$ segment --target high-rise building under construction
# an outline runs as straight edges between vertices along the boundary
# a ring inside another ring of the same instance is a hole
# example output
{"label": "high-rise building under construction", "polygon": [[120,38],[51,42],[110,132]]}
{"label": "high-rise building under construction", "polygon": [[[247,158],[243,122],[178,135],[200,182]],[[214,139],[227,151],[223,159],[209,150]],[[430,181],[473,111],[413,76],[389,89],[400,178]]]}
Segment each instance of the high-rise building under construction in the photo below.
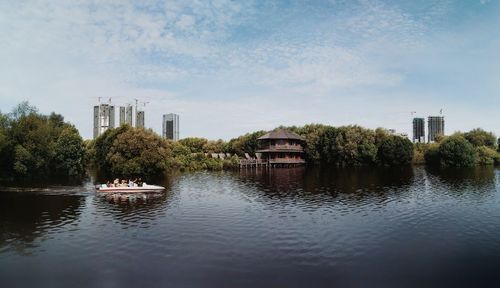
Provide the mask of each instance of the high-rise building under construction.
{"label": "high-rise building under construction", "polygon": [[133,121],[132,117],[133,113],[133,107],[130,105],[125,106],[121,106],[120,108],[119,117],[120,125],[127,124],[131,126],[133,125]]}
{"label": "high-rise building under construction", "polygon": [[434,142],[437,136],[439,135],[444,136],[445,134],[445,125],[444,116],[429,116],[428,119],[428,142]]}
{"label": "high-rise building under construction", "polygon": [[413,137],[412,139],[414,143],[424,143],[425,141],[425,119],[423,118],[414,118],[413,121]]}
{"label": "high-rise building under construction", "polygon": [[94,107],[94,121],[93,138],[95,139],[107,130],[107,129],[114,128],[115,124],[115,107],[109,104],[101,104]]}
{"label": "high-rise building under construction", "polygon": [[143,111],[136,111],[136,128],[144,128],[145,126],[145,112]]}
{"label": "high-rise building under construction", "polygon": [[162,128],[162,136],[167,139],[173,140],[174,141],[178,141],[179,139],[179,115],[170,113],[172,114],[165,114],[163,115]]}

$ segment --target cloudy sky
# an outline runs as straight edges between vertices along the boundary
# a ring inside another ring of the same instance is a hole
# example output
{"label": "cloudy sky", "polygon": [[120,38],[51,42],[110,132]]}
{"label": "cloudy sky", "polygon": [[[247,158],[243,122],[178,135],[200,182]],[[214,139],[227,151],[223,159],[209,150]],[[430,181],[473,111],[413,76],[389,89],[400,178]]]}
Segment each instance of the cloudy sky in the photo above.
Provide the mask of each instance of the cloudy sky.
{"label": "cloudy sky", "polygon": [[409,133],[411,129],[411,112],[416,111],[418,116],[438,115],[441,108],[446,116],[446,132],[482,127],[500,134],[500,2],[492,0],[446,1],[369,1],[257,1],[199,0],[161,1],[84,1],[48,0],[44,1],[2,0],[0,6],[0,111],[7,112],[20,101],[27,100],[45,114],[55,110],[78,127],[84,139],[92,136],[92,107],[101,97],[119,105],[133,102],[136,97],[145,103],[146,125],[160,133],[162,114],[174,112],[181,116],[181,137],[195,136],[228,139],[250,131],[271,129],[279,125],[299,125],[317,123],[336,125],[357,124],[371,128],[386,127]]}

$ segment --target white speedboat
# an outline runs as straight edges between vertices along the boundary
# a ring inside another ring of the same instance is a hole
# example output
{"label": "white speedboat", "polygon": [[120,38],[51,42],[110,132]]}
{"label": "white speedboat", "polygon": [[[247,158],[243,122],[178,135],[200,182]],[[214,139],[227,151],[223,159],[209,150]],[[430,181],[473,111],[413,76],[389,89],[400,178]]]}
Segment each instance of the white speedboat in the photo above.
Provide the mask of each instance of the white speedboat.
{"label": "white speedboat", "polygon": [[97,192],[116,193],[155,193],[162,192],[166,189],[164,187],[155,185],[150,185],[145,183],[141,186],[125,187],[108,187],[104,184],[99,186],[96,186],[96,190]]}

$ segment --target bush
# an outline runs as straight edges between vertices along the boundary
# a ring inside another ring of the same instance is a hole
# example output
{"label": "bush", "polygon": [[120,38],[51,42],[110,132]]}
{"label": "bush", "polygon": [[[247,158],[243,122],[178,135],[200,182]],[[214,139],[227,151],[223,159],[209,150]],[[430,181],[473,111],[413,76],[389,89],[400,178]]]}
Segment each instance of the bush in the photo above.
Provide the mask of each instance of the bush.
{"label": "bush", "polygon": [[133,128],[127,128],[124,132],[117,134],[109,152],[105,158],[112,172],[116,175],[130,177],[134,176],[147,177],[160,175],[166,172],[168,160],[172,155],[171,147],[168,145],[168,141],[163,139],[152,131],[143,129]]}
{"label": "bush", "polygon": [[479,128],[470,131],[466,133],[464,133],[464,138],[471,143],[474,147],[478,147],[485,146],[495,150],[496,146],[496,138],[492,132],[487,132]]}
{"label": "bush", "polygon": [[427,144],[427,148],[424,155],[426,165],[440,165],[440,161],[439,144],[437,143],[430,143],[432,144]]}
{"label": "bush", "polygon": [[38,113],[36,108],[31,106],[26,102],[22,102],[8,115],[0,114],[0,169],[2,178],[44,178],[57,175],[74,176],[83,174],[83,157],[84,151],[83,142],[76,128],[70,124],[65,122],[63,117],[58,114],[43,115]]}
{"label": "bush", "polygon": [[442,166],[462,167],[469,167],[475,165],[477,160],[477,153],[473,145],[466,140],[463,136],[459,135],[453,135],[443,140],[439,147],[439,154],[440,162]]}
{"label": "bush", "polygon": [[482,146],[477,148],[478,160],[477,160],[479,165],[491,165],[495,164],[495,160],[497,156],[497,152],[494,150],[486,146]]}
{"label": "bush", "polygon": [[390,166],[394,166],[407,165],[411,163],[413,156],[413,145],[409,139],[398,136],[389,136],[382,141],[378,150],[378,158],[379,162],[383,165]]}

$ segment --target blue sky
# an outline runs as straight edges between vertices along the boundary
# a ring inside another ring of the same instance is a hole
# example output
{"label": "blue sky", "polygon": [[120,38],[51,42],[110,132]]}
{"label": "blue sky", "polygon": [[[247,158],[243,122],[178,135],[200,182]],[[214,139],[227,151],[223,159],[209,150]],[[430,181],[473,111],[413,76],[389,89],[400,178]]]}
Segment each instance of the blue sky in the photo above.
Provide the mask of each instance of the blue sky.
{"label": "blue sky", "polygon": [[178,113],[181,118],[181,137],[196,136],[227,139],[256,130],[268,130],[280,125],[303,125],[309,123],[340,125],[357,124],[371,128],[383,127],[411,133],[411,111],[422,117],[439,114],[440,108],[444,109],[447,133],[481,127],[499,134],[500,77],[500,2],[491,0],[447,1],[230,1],[226,0],[210,1],[0,1],[0,111],[7,112],[20,101],[27,100],[45,113],[56,111],[77,127],[85,139],[92,136],[92,106],[97,103],[97,97],[110,98],[117,106],[132,102],[136,97],[149,104],[145,106],[147,126],[160,133],[162,113]]}

